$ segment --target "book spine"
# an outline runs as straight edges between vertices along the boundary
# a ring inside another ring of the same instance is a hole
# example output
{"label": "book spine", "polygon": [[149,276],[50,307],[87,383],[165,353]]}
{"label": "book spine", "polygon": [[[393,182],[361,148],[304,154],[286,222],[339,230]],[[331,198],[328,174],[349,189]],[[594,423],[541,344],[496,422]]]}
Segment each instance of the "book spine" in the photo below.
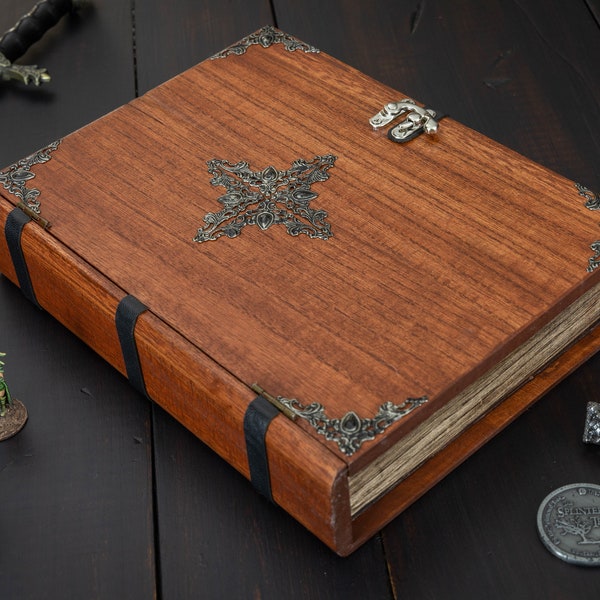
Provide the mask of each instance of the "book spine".
{"label": "book spine", "polygon": [[[246,408],[257,395],[249,386],[237,379],[148,310],[140,315],[135,327],[135,340],[147,395],[246,477],[250,476],[245,443],[243,422]],[[37,303],[121,373],[127,375],[115,322],[117,307],[127,294],[87,263],[71,252],[49,231],[32,222],[23,227],[21,245]],[[335,551],[344,554],[351,544],[351,528],[346,465],[322,444],[291,421],[282,415],[274,419],[267,432],[266,439],[273,500]],[[5,236],[0,236],[0,272],[18,286],[18,279]],[[3,232],[9,214],[15,206],[0,197],[0,222]]]}

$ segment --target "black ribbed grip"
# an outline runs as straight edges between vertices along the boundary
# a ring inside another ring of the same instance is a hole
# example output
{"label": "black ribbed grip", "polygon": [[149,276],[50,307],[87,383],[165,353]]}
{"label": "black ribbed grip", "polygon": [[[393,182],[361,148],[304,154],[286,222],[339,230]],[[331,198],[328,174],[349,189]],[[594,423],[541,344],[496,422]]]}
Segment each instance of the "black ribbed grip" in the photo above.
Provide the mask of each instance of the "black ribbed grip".
{"label": "black ribbed grip", "polygon": [[0,41],[0,51],[9,61],[13,62],[21,56],[65,15],[73,9],[73,0],[42,0],[36,4],[30,12],[19,20],[17,24],[3,35]]}

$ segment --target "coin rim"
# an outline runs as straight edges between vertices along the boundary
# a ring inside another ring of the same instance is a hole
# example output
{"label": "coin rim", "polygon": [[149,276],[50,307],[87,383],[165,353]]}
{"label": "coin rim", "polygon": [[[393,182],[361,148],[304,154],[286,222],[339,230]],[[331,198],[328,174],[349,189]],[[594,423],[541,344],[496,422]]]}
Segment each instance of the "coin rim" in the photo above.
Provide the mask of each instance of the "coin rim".
{"label": "coin rim", "polygon": [[567,490],[571,490],[574,488],[583,487],[592,488],[600,492],[600,485],[588,483],[573,483],[557,488],[548,494],[542,501],[539,506],[537,514],[537,519],[538,533],[545,547],[553,554],[562,560],[568,563],[583,566],[600,566],[600,555],[596,558],[582,557],[578,557],[564,551],[556,546],[545,532],[542,521],[543,514],[547,504],[551,499]]}

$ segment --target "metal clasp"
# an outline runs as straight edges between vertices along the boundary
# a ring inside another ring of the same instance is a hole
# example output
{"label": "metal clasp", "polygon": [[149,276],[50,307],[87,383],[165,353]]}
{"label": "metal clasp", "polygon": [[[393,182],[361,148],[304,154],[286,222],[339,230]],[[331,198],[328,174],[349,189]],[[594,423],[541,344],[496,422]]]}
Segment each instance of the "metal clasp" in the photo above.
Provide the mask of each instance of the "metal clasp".
{"label": "metal clasp", "polygon": [[273,405],[288,418],[294,422],[297,416],[296,413],[282,402],[282,396],[275,397],[270,394],[263,388],[257,383],[250,384],[251,389],[259,395],[263,397]]}
{"label": "metal clasp", "polygon": [[385,105],[381,111],[368,120],[375,130],[383,127],[402,115],[407,115],[399,124],[391,128],[388,132],[388,138],[396,142],[406,142],[410,140],[424,132],[429,135],[435,134],[438,130],[439,125],[438,121],[442,118],[438,111],[418,106],[413,100],[407,98],[397,102],[391,102]]}

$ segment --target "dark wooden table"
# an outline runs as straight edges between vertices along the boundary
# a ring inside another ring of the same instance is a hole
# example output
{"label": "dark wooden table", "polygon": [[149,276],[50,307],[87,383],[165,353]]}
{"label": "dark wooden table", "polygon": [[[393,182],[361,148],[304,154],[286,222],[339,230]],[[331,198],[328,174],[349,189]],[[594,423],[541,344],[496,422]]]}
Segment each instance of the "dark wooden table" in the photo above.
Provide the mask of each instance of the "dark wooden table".
{"label": "dark wooden table", "polygon": [[[598,599],[600,592],[600,570],[564,564],[543,548],[535,529],[539,502],[554,488],[573,482],[600,482],[600,447],[581,443],[586,402],[600,399],[600,356],[590,360],[348,559],[338,558],[288,516],[259,497],[241,477],[168,416],[134,392],[129,383],[44,312],[35,309],[10,282],[0,278],[0,350],[6,352],[6,377],[13,393],[27,405],[31,419],[21,434],[0,444],[0,599],[50,598],[274,598],[412,598],[557,598]],[[455,118],[556,171],[600,191],[600,0],[359,0],[199,0],[94,0],[92,8],[63,20],[20,61],[46,65],[53,82],[37,89],[0,81],[1,167],[5,166],[118,106],[266,24],[273,24],[415,98],[448,112]],[[0,31],[6,30],[31,7],[32,0],[2,0]],[[314,86],[327,86],[315,73]]]}

